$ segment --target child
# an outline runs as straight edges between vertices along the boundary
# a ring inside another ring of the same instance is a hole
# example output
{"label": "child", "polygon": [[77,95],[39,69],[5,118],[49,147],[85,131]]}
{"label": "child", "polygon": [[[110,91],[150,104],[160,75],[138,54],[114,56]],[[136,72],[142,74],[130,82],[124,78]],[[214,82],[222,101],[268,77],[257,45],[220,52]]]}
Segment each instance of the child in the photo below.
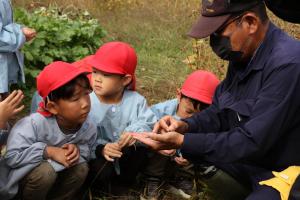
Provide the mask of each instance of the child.
{"label": "child", "polygon": [[8,136],[9,128],[8,121],[13,118],[16,114],[20,112],[24,109],[24,105],[20,105],[22,100],[24,97],[23,92],[19,90],[15,90],[4,100],[1,102],[0,103],[0,158],[1,156],[2,145],[5,145]]}
{"label": "child", "polygon": [[10,0],[0,0],[0,62],[0,101],[6,97],[9,91],[9,85],[14,83],[23,82],[25,81],[24,75],[23,64],[23,56],[20,51],[20,49],[26,41],[29,41],[34,38],[36,34],[35,30],[22,26],[13,22],[12,11]]}
{"label": "child", "polygon": [[146,155],[146,148],[135,143],[129,132],[140,132],[151,131],[157,119],[154,114],[148,106],[145,98],[135,91],[136,78],[135,77],[135,71],[137,63],[137,57],[133,48],[128,44],[121,42],[109,42],[100,47],[96,54],[92,57],[88,63],[93,66],[92,79],[92,86],[94,92],[90,95],[91,99],[91,110],[90,114],[97,126],[97,145],[95,149],[95,159],[90,162],[90,177],[96,181],[94,185],[101,188],[107,187],[110,180],[118,180],[119,183],[134,183],[138,172],[145,165]]}
{"label": "child", "polygon": [[[91,56],[88,56],[80,60],[73,63],[72,64],[72,65],[81,69],[90,73],[87,74],[88,79],[91,80],[91,78],[92,66],[91,66],[87,64],[87,60],[89,60]],[[39,104],[42,100],[41,96],[35,91],[32,98],[31,102],[31,106],[30,113],[34,113],[38,110]]]}
{"label": "child", "polygon": [[[212,102],[212,98],[219,81],[215,75],[211,73],[206,71],[198,70],[189,75],[183,84],[181,90],[178,89],[177,94],[177,98],[161,103],[152,106],[151,108],[156,115],[159,119],[167,115],[173,116],[178,119],[190,117],[196,112],[199,112],[204,109],[208,107]],[[174,193],[179,194],[184,198],[190,198],[192,193],[193,185],[193,174],[190,170],[192,167],[187,160],[182,157],[179,150],[175,151],[161,151],[161,153],[171,155],[175,155],[174,160],[178,165],[171,164],[170,167],[174,169],[169,169],[169,176],[173,178],[173,182],[169,190]],[[171,170],[174,173],[170,173]]]}
{"label": "child", "polygon": [[8,139],[7,150],[5,157],[6,162],[10,169],[8,181],[4,188],[0,188],[0,195],[1,199],[5,199],[13,197],[17,192],[17,188],[19,185],[19,194],[21,199],[74,199],[76,194],[83,183],[88,172],[88,167],[87,162],[90,156],[90,151],[96,139],[96,130],[94,125],[88,118],[88,114],[90,110],[90,99],[89,95],[91,90],[88,78],[86,76],[86,72],[67,63],[58,61],[46,66],[42,71],[37,78],[37,90],[43,101],[38,110],[38,112],[22,119],[12,129]]}

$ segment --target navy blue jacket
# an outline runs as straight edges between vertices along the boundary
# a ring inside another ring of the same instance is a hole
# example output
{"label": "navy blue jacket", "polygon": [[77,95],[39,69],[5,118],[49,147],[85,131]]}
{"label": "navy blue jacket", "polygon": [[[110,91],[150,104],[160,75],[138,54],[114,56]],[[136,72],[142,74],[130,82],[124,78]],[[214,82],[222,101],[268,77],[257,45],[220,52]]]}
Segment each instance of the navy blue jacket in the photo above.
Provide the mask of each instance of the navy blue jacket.
{"label": "navy blue jacket", "polygon": [[240,66],[236,63],[229,63],[228,71],[225,79],[217,88],[212,105],[205,110],[185,120],[189,125],[189,131],[185,135],[182,150],[183,156],[192,160],[202,160],[210,162],[214,164],[235,163],[243,163],[265,168],[265,169],[276,170],[283,169],[291,165],[300,165],[300,42],[292,38],[279,29],[274,24],[270,23],[265,39],[257,50],[251,61],[245,66]]}

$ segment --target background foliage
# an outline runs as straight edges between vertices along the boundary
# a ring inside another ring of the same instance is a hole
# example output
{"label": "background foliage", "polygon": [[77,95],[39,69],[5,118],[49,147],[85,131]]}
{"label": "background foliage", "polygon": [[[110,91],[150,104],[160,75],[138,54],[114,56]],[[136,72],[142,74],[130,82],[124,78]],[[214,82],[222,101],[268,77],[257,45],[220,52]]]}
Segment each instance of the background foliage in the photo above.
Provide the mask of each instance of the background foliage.
{"label": "background foliage", "polygon": [[32,42],[26,43],[22,49],[25,55],[25,63],[27,75],[32,75],[34,78],[43,67],[56,60],[61,60],[69,62],[73,62],[82,58],[87,55],[93,54],[98,47],[102,44],[102,38],[107,34],[100,25],[97,19],[92,18],[88,11],[72,12],[56,7],[40,7],[29,12],[22,8],[15,9],[14,14],[15,19],[17,22],[33,28],[38,32],[37,37]]}

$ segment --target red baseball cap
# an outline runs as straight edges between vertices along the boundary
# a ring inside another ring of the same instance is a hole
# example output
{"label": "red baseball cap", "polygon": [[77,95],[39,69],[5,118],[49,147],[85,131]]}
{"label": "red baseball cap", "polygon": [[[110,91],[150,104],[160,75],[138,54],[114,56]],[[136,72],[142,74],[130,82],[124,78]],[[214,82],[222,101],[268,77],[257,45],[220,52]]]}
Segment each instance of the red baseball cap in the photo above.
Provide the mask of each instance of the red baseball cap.
{"label": "red baseball cap", "polygon": [[87,62],[88,64],[101,71],[114,74],[118,74],[125,75],[127,74],[132,75],[133,79],[131,85],[133,86],[129,89],[135,90],[135,71],[137,64],[137,56],[135,51],[129,44],[122,42],[114,41],[116,42],[109,42],[101,46],[97,51]]}
{"label": "red baseball cap", "polygon": [[186,96],[199,101],[207,104],[211,104],[214,93],[217,86],[220,82],[216,76],[212,73],[207,71],[200,70],[197,70],[188,76],[184,82],[181,89],[181,93],[185,95]]}
{"label": "red baseball cap", "polygon": [[36,78],[37,82],[37,90],[40,96],[44,99],[48,96],[50,92],[64,85],[76,77],[81,74],[88,73],[88,71],[81,68],[75,67],[74,65],[64,62],[60,61],[56,61],[46,66],[40,73]]}
{"label": "red baseball cap", "polygon": [[92,66],[88,64],[88,59],[89,61],[92,57],[92,55],[88,56],[86,56],[86,57],[82,59],[72,63],[72,65],[88,72],[89,72],[91,73],[87,74],[87,76],[91,82],[91,78]]}

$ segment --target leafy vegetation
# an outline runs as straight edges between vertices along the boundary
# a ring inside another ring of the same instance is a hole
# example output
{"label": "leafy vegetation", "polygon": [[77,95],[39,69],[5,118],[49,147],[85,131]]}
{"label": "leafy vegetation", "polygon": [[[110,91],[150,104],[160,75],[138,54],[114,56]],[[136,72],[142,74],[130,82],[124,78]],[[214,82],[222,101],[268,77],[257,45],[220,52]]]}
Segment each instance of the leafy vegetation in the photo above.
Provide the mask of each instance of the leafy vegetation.
{"label": "leafy vegetation", "polygon": [[22,49],[25,55],[25,60],[26,72],[35,77],[41,68],[56,60],[61,60],[69,62],[72,62],[81,58],[87,55],[93,54],[98,47],[102,44],[102,38],[107,34],[100,25],[97,19],[93,19],[87,11],[81,12],[66,12],[62,9],[54,7],[40,7],[29,13],[29,12],[24,9],[20,8],[15,9],[14,13],[15,19],[17,22],[33,28],[38,32],[37,36],[31,43],[26,43]]}

